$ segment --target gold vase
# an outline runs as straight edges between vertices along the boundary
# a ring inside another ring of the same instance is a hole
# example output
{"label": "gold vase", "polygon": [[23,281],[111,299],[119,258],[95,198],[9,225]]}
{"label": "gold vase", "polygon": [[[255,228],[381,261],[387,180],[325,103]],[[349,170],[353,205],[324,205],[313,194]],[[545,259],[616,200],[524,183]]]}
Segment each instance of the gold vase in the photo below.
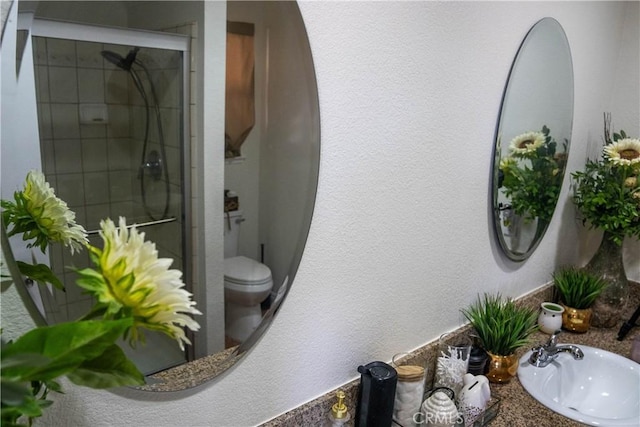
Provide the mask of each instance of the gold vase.
{"label": "gold vase", "polygon": [[577,309],[561,304],[565,309],[562,315],[562,327],[567,330],[572,332],[581,333],[587,332],[591,325],[592,313],[592,308],[582,309]]}
{"label": "gold vase", "polygon": [[490,382],[497,383],[507,383],[516,375],[519,358],[514,354],[505,356],[492,354],[493,353],[488,352],[490,356],[488,371],[486,375]]}

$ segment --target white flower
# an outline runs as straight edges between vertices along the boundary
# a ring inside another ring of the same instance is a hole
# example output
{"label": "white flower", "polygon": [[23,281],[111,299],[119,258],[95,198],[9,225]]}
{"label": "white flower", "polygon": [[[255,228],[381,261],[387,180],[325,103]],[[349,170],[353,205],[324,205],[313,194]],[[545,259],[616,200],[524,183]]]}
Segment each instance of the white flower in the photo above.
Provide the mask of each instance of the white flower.
{"label": "white flower", "polygon": [[604,149],[604,154],[613,164],[620,165],[633,165],[640,164],[640,140],[638,139],[626,138],[608,145]]}
{"label": "white flower", "polygon": [[24,191],[16,193],[16,204],[6,204],[2,205],[9,211],[9,222],[15,224],[11,234],[19,232],[24,233],[25,240],[36,239],[35,243],[30,246],[39,246],[44,250],[49,242],[59,242],[70,248],[72,254],[82,249],[88,242],[85,229],[75,222],[75,213],[69,209],[66,203],[57,197],[42,173],[34,170],[29,172],[27,176]]}
{"label": "white flower", "polygon": [[506,172],[508,170],[512,168],[517,167],[517,162],[514,158],[510,157],[507,157],[500,160],[499,169]]}
{"label": "white flower", "polygon": [[527,132],[515,137],[510,143],[509,147],[512,153],[522,155],[527,155],[535,152],[540,147],[545,143],[546,138],[544,134],[540,132]]}
{"label": "white flower", "polygon": [[634,176],[633,177],[629,177],[625,179],[624,184],[625,187],[632,188],[636,187],[638,184],[638,177]]}
{"label": "white flower", "polygon": [[131,315],[135,322],[130,332],[130,340],[133,344],[138,340],[140,327],[163,332],[177,340],[181,348],[190,343],[184,332],[184,326],[194,331],[199,330],[199,325],[190,315],[202,314],[195,308],[195,302],[191,300],[191,294],[184,289],[184,284],[181,279],[182,273],[175,269],[168,269],[174,260],[167,258],[159,258],[154,242],[144,241],[145,233],[139,233],[134,226],[127,230],[125,218],[120,217],[118,229],[110,218],[102,221],[100,234],[104,241],[104,250],[89,246],[94,261],[98,266],[98,272],[90,269],[81,270],[78,284],[95,295],[100,303],[107,307],[107,315]]}

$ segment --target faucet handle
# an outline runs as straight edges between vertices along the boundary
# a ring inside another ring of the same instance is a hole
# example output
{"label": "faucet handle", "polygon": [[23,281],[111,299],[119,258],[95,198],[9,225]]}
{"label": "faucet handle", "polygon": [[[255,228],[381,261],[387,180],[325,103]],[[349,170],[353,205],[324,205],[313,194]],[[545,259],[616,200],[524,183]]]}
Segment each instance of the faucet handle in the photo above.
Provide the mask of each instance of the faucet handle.
{"label": "faucet handle", "polygon": [[529,363],[537,367],[543,367],[547,365],[550,361],[551,357],[545,346],[537,346],[532,349],[532,353],[529,358]]}
{"label": "faucet handle", "polygon": [[555,331],[554,332],[549,339],[549,340],[546,345],[546,347],[550,347],[551,348],[556,347],[558,339],[558,335],[561,333],[561,329],[559,329]]}

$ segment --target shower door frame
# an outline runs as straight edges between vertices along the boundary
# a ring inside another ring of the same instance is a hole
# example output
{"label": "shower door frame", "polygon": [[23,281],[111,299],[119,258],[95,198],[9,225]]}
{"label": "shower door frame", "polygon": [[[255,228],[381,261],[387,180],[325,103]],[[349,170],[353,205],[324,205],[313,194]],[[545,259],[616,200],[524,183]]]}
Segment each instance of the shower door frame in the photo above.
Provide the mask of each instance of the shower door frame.
{"label": "shower door frame", "polygon": [[[29,37],[44,37],[86,42],[120,45],[130,47],[150,48],[177,51],[182,52],[182,136],[181,165],[182,169],[181,190],[181,199],[182,209],[180,213],[181,217],[183,238],[181,243],[183,279],[187,290],[193,294],[193,265],[191,245],[192,237],[191,157],[190,112],[190,37],[185,35],[119,27],[109,27],[105,26],[36,18],[31,20],[27,17],[21,22],[23,26],[31,21],[27,28],[21,28],[29,31]],[[194,359],[193,346],[187,346],[185,354],[187,361]],[[193,341],[194,337],[192,331],[186,330],[187,336]],[[157,223],[167,222],[160,219]]]}

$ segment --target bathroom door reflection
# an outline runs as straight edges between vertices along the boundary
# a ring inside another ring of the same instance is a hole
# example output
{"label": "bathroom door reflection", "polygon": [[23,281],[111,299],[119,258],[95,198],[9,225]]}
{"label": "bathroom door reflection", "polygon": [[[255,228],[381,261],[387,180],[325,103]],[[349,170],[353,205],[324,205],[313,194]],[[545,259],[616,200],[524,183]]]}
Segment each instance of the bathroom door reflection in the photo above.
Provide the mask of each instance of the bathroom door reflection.
{"label": "bathroom door reflection", "polygon": [[[97,233],[101,219],[125,216],[128,224],[152,224],[141,229],[146,233],[146,239],[155,242],[160,257],[173,258],[173,267],[186,272],[183,255],[185,235],[182,219],[185,215],[182,192],[183,184],[183,87],[182,52],[177,51],[126,46],[42,37],[33,37],[37,101],[43,172],[59,197],[66,201],[90,234],[91,244],[101,248],[102,242]],[[187,357],[173,341],[161,334],[147,334],[147,344],[134,351],[127,345],[122,346],[144,374],[148,374],[184,363]],[[45,312],[48,323],[72,320],[88,312],[93,303],[92,298],[81,293],[78,286],[67,286],[67,292],[53,291]],[[90,265],[86,251],[73,255],[67,250],[58,246],[50,252],[52,270],[67,284],[74,283],[77,275],[67,267],[82,268]],[[144,357],[148,352],[154,357]]]}

